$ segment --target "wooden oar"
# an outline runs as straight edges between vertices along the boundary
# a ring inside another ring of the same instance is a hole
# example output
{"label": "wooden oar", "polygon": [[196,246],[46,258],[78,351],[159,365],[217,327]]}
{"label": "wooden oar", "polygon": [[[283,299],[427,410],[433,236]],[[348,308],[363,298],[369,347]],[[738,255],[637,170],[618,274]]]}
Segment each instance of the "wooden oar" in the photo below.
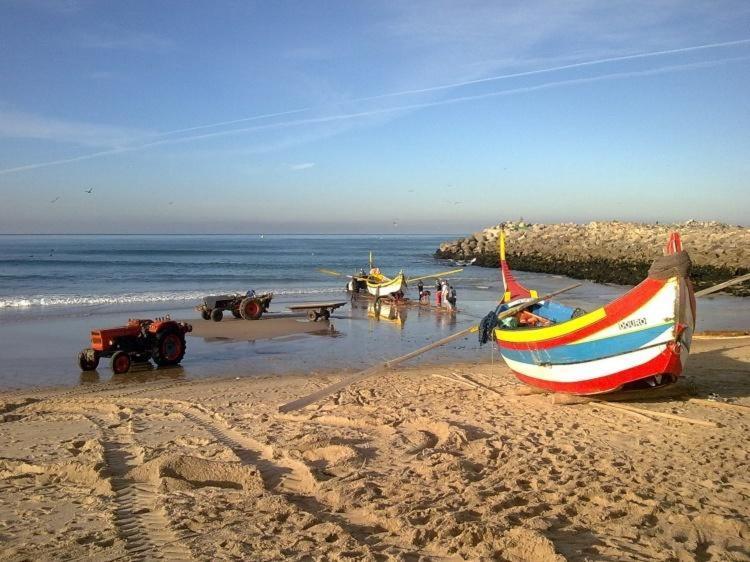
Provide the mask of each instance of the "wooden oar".
{"label": "wooden oar", "polygon": [[750,273],[744,275],[727,281],[702,290],[695,293],[694,297],[702,297],[713,293],[721,290],[725,288],[745,281],[750,280]]}
{"label": "wooden oar", "polygon": [[318,271],[325,274],[335,276],[344,276],[351,277],[349,276],[344,274],[336,271],[325,269],[319,268]]}
{"label": "wooden oar", "polygon": [[[342,389],[354,383],[369,377],[377,373],[382,369],[391,368],[407,360],[415,357],[433,349],[475,332],[479,329],[479,325],[474,325],[409,353],[384,362],[357,373],[348,378],[303,397],[279,406],[278,411],[284,413],[300,409]],[[520,304],[498,314],[498,320],[511,316],[533,305],[557,295],[571,290],[583,284],[577,283],[562,289]]]}
{"label": "wooden oar", "polygon": [[407,282],[410,283],[414,281],[423,280],[425,279],[451,275],[463,271],[463,267],[459,269],[456,269],[448,271],[440,272],[428,275],[407,278]]}

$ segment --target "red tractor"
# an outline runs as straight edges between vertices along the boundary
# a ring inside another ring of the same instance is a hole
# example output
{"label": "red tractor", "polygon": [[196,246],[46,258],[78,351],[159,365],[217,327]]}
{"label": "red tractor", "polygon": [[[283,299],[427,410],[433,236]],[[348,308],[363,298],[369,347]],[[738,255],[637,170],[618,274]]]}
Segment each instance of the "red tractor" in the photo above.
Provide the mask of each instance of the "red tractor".
{"label": "red tractor", "polygon": [[78,364],[82,371],[90,371],[96,369],[101,357],[110,357],[110,363],[113,373],[118,374],[127,372],[130,368],[132,361],[148,362],[151,358],[157,366],[169,366],[179,364],[183,358],[186,350],[185,334],[192,331],[192,325],[174,321],[167,317],[153,320],[130,319],[126,325],[114,328],[91,330],[91,347],[83,350],[78,354]]}

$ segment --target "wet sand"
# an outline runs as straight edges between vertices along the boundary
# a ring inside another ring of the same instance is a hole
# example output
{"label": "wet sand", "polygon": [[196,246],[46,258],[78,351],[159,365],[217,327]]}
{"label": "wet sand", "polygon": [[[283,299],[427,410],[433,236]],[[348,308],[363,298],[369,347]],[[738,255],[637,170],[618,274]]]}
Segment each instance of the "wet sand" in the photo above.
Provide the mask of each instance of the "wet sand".
{"label": "wet sand", "polygon": [[[0,393],[0,560],[119,560],[164,558],[170,560],[505,560],[509,561],[750,560],[750,485],[747,436],[750,429],[750,338],[697,338],[684,379],[674,387],[685,395],[629,405],[715,424],[711,426],[614,411],[599,404],[557,405],[546,395],[516,396],[519,384],[502,363],[461,363],[407,368],[374,376],[297,412],[278,414],[278,406],[340,380],[338,375],[270,376],[84,387]],[[729,400],[723,406],[689,398]]]}
{"label": "wet sand", "polygon": [[189,335],[195,337],[201,337],[207,339],[220,339],[242,341],[248,341],[281,337],[297,334],[323,332],[330,331],[330,323],[323,321],[313,322],[295,317],[280,317],[265,317],[255,321],[249,321],[241,319],[226,318],[220,322],[190,319],[184,321],[192,324],[193,330]]}

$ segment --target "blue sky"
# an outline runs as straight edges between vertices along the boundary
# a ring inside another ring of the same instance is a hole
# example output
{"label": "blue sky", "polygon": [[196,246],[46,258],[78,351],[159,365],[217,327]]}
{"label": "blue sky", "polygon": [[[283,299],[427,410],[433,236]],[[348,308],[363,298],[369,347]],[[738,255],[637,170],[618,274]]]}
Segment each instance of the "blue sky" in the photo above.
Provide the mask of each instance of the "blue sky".
{"label": "blue sky", "polygon": [[750,5],[747,1],[644,0],[640,1],[436,2],[184,2],[56,0],[0,0],[0,232],[340,232],[465,233],[519,216],[536,222],[606,220],[680,221],[695,218],[746,224],[750,203]]}

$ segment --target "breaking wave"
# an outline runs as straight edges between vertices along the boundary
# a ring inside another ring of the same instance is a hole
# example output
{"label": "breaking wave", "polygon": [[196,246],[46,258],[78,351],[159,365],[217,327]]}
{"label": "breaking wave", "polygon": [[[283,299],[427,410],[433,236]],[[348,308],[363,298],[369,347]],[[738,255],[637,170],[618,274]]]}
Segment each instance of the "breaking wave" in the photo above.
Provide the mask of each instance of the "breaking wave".
{"label": "breaking wave", "polygon": [[[211,292],[198,292],[131,293],[106,295],[44,295],[0,297],[0,309],[18,309],[51,306],[59,307],[72,306],[98,306],[105,305],[138,304],[199,301]],[[271,291],[276,296],[301,296],[309,294],[328,294],[343,293],[343,288],[330,288],[278,289],[261,289],[257,292]],[[243,293],[242,289],[234,292]]]}

